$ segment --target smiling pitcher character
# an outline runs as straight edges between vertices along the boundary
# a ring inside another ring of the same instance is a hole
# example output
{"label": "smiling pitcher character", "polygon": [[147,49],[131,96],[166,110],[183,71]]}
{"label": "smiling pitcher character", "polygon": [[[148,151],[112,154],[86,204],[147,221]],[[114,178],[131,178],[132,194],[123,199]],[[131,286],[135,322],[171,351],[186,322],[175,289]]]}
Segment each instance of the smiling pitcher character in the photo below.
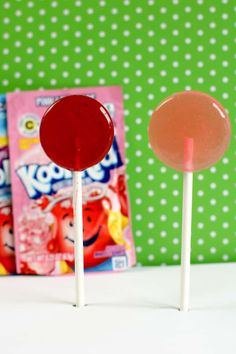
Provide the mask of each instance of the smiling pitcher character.
{"label": "smiling pitcher character", "polygon": [[108,222],[109,212],[112,206],[109,198],[105,194],[105,189],[102,184],[97,184],[92,185],[92,188],[87,189],[84,198],[83,211],[84,239],[83,243],[84,247],[84,254],[85,268],[94,267],[105,261],[108,257],[104,251],[109,246],[116,245],[109,231],[108,226]]}
{"label": "smiling pitcher character", "polygon": [[[84,257],[84,264],[86,269],[95,267],[105,262],[110,258],[112,252],[123,254],[128,247],[126,243],[121,240],[122,231],[126,226],[121,213],[117,211],[115,213],[112,209],[112,203],[107,194],[107,187],[100,183],[95,183],[88,187],[84,187],[83,198],[83,235]],[[66,272],[74,270],[74,260],[68,260],[69,255],[73,256],[74,252],[74,236],[73,207],[70,192],[67,196],[58,194],[52,198],[50,202],[44,210],[46,213],[49,212],[53,215],[55,219],[53,235],[54,235],[48,244],[48,252],[55,253],[64,254],[64,258],[60,263],[60,267]]]}
{"label": "smiling pitcher character", "polygon": [[[111,204],[109,198],[104,195],[104,187],[100,184],[96,184],[92,188],[86,189],[83,198],[83,222],[84,226],[83,231],[84,261],[85,268],[90,268],[98,265],[104,262],[108,257],[104,251],[107,246],[116,245],[108,229],[108,217]],[[44,211],[49,211],[55,216],[55,228],[54,233],[55,237],[52,238],[48,245],[48,250],[53,253],[74,254],[74,235],[73,212],[72,200],[70,196],[62,198],[59,194],[47,207]],[[65,260],[61,262],[61,266],[65,269],[65,263],[73,270],[74,266],[74,261],[68,261],[65,256]]]}

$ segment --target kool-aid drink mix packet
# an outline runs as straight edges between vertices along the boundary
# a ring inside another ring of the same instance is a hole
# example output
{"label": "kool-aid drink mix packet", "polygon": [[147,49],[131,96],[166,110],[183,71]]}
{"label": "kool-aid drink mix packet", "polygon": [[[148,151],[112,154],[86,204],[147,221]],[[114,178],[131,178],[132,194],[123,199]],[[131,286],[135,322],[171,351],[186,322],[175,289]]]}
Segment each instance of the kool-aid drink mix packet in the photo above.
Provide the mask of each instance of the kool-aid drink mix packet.
{"label": "kool-aid drink mix packet", "polygon": [[[115,130],[115,138],[112,146],[106,157],[98,164],[83,172],[83,205],[85,269],[90,271],[101,270],[120,270],[135,264],[134,246],[131,232],[128,197],[125,174],[124,133],[122,94],[120,87],[96,87],[91,88],[25,92],[12,93],[7,95],[8,121],[10,141],[11,173],[13,196],[13,202],[17,272],[25,274],[61,274],[73,272],[74,268],[74,236],[72,194],[72,173],[58,166],[48,159],[43,151],[39,142],[39,127],[42,116],[48,107],[59,98],[68,95],[78,94],[87,95],[100,101],[109,111],[113,119]],[[57,124],[55,120],[55,136],[57,133]]]}
{"label": "kool-aid drink mix packet", "polygon": [[11,190],[10,173],[9,154],[8,145],[7,130],[6,107],[6,99],[5,95],[0,95],[0,275],[6,275],[15,273],[15,250],[14,246],[13,225],[13,221],[11,199]]}

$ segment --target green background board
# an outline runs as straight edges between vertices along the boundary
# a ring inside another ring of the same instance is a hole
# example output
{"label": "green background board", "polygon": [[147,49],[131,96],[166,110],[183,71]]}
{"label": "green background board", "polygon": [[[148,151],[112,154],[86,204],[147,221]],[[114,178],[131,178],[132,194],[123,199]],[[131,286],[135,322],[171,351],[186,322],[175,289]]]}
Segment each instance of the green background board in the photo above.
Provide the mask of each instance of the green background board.
{"label": "green background board", "polygon": [[[46,0],[0,0],[1,23],[0,91],[27,90],[42,88],[80,87],[106,85],[122,85],[124,94],[126,137],[127,171],[131,199],[133,227],[139,264],[145,265],[164,264],[179,264],[180,258],[182,175],[166,167],[157,160],[148,146],[147,127],[151,112],[162,99],[176,91],[193,89],[210,93],[223,104],[228,111],[233,125],[235,120],[235,32],[236,4],[234,0],[62,0],[53,1]],[[235,160],[234,135],[232,135],[231,145],[225,157],[211,169],[194,174],[192,253],[192,263],[236,261],[235,180]]]}

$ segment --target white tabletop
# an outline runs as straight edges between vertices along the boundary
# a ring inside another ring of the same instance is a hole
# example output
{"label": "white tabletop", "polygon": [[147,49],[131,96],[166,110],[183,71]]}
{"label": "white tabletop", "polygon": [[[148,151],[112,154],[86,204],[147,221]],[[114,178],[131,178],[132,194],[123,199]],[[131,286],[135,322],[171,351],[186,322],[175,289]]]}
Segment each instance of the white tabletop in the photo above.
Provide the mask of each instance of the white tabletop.
{"label": "white tabletop", "polygon": [[236,264],[192,266],[191,281],[191,311],[187,313],[178,312],[179,292],[179,267],[145,268],[133,269],[124,273],[96,274],[86,275],[86,301],[88,305],[80,311],[72,306],[74,298],[74,280],[72,276],[64,277],[1,277],[0,282],[0,353],[5,354],[69,353],[90,354],[123,353],[146,354],[153,353],[164,354],[168,353],[181,354],[209,354],[224,353],[231,354],[236,352]]}

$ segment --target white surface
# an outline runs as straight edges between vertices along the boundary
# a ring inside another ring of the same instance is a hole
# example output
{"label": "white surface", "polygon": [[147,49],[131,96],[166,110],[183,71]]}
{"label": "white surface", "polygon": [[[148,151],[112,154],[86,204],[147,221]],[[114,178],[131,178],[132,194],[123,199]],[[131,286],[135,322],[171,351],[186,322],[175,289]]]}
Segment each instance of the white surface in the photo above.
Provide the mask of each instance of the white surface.
{"label": "white surface", "polygon": [[188,311],[189,307],[190,278],[190,266],[191,244],[191,235],[192,213],[192,200],[193,178],[193,172],[183,172],[183,196],[182,219],[182,236],[181,259],[181,275],[180,298],[180,311]]}
{"label": "white surface", "polygon": [[169,353],[182,354],[201,354],[236,353],[236,264],[224,264],[226,265],[192,266],[191,271],[191,311],[186,313],[177,310],[179,297],[179,267],[151,268],[144,268],[116,274],[90,274],[85,277],[86,292],[87,296],[86,300],[89,305],[81,309],[76,308],[71,305],[74,300],[74,280],[73,276],[60,278],[28,277],[1,277],[0,282],[0,354],[72,353],[85,354],[127,353],[142,354],[154,353],[163,354]]}
{"label": "white surface", "polygon": [[83,307],[85,299],[84,280],[84,264],[83,259],[84,261],[83,242],[83,227],[82,194],[82,172],[75,171],[73,174],[73,197],[74,219],[74,229],[75,251],[75,299],[76,307]]}

